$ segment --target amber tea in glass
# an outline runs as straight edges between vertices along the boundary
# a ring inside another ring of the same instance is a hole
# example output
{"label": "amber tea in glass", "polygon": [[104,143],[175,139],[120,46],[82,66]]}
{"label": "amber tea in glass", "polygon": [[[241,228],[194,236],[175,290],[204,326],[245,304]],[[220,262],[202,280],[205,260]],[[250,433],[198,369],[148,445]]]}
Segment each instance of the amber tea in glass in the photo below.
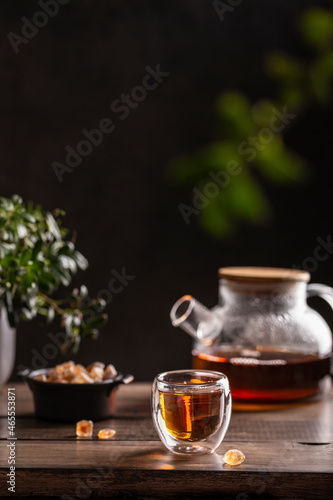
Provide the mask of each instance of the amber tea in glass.
{"label": "amber tea in glass", "polygon": [[179,454],[198,453],[212,453],[221,442],[229,424],[231,404],[231,399],[228,381],[226,376],[218,372],[199,370],[185,370],[181,371],[167,372],[157,376],[154,382],[152,396],[152,410],[154,425],[162,441],[169,450]]}

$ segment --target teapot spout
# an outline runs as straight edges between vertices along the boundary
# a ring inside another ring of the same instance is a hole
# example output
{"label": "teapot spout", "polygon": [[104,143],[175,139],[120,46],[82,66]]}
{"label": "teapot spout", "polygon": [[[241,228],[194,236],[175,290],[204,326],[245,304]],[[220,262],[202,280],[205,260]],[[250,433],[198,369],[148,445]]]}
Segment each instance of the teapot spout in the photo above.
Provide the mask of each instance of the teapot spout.
{"label": "teapot spout", "polygon": [[208,345],[212,344],[219,336],[221,329],[221,318],[214,312],[207,308],[190,295],[185,295],[178,300],[171,309],[170,316],[173,327],[180,327],[198,341]]}

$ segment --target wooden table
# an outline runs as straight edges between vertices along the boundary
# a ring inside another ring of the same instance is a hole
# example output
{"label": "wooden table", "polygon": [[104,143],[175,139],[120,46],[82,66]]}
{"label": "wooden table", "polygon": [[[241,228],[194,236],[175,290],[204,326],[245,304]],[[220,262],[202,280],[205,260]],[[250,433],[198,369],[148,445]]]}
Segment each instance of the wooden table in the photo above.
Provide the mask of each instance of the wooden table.
{"label": "wooden table", "polygon": [[[64,499],[100,496],[123,498],[187,498],[195,496],[210,498],[234,498],[241,500],[252,498],[288,498],[297,499],[332,498],[333,480],[333,393],[323,401],[295,407],[290,409],[266,412],[233,412],[229,429],[224,441],[215,454],[188,458],[173,455],[165,450],[153,427],[150,414],[150,383],[135,383],[119,388],[117,413],[111,420],[95,423],[95,436],[100,428],[110,427],[116,430],[116,435],[110,442],[94,439],[76,439],[74,424],[61,424],[39,420],[34,417],[31,393],[27,387],[16,383],[16,496],[60,496]],[[0,469],[0,496],[15,496],[7,490],[8,458],[7,390],[3,387],[0,398],[0,434],[1,440]],[[239,466],[233,467],[222,464],[222,455],[228,448],[238,448],[246,454],[246,461]]]}

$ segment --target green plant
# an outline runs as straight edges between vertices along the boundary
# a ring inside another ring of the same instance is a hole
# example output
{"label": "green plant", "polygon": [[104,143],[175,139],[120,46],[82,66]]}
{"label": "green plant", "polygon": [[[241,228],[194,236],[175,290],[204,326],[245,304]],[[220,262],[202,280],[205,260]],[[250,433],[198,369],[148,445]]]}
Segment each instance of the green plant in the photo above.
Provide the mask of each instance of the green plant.
{"label": "green plant", "polygon": [[311,56],[308,62],[284,52],[275,52],[268,54],[265,60],[265,68],[268,75],[279,83],[278,93],[280,101],[289,103],[296,111],[302,111],[314,104],[321,105],[327,105],[332,95],[333,73],[333,12],[324,8],[313,7],[304,11],[298,19],[298,30],[303,41],[309,50]]}
{"label": "green plant", "polygon": [[188,222],[192,215],[197,215],[199,225],[212,236],[218,239],[229,238],[242,223],[261,224],[269,220],[274,211],[266,192],[266,183],[285,185],[296,185],[306,180],[311,170],[304,158],[286,145],[285,138],[288,123],[280,120],[279,127],[271,125],[276,123],[276,117],[285,114],[299,120],[306,110],[312,106],[326,105],[331,101],[333,84],[333,15],[331,11],[319,8],[311,8],[303,12],[298,22],[300,36],[310,50],[310,57],[306,61],[281,52],[269,53],[265,59],[264,68],[267,74],[278,82],[277,96],[275,100],[261,99],[253,103],[241,92],[236,90],[223,92],[218,98],[216,104],[216,123],[214,140],[200,150],[173,160],[169,165],[168,171],[171,179],[177,185],[194,187],[202,194],[214,175],[218,172],[224,175],[230,164],[236,165],[239,173],[231,178],[224,190],[223,186],[200,210],[191,200],[184,204]]}
{"label": "green plant", "polygon": [[19,195],[14,195],[11,199],[0,197],[0,300],[4,306],[11,326],[15,327],[20,319],[30,320],[38,315],[44,316],[48,324],[56,320],[66,333],[66,339],[63,346],[63,351],[70,349],[77,352],[81,338],[97,338],[99,329],[107,320],[107,315],[101,313],[105,307],[105,302],[101,299],[88,299],[88,289],[84,286],[73,290],[66,299],[55,299],[53,295],[61,285],[69,286],[73,276],[78,269],[85,270],[89,262],[75,247],[74,242],[67,239],[68,230],[62,226],[62,217],[66,213],[56,208],[52,213],[44,210],[39,206],[34,206],[30,201],[26,206]]}

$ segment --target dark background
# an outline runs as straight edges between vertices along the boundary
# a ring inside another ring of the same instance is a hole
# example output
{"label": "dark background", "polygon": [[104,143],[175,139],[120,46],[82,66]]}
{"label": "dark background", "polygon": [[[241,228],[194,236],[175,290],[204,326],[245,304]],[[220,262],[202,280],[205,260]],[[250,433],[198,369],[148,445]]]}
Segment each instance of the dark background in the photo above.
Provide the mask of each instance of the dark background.
{"label": "dark background", "polygon": [[[221,89],[242,89],[252,100],[273,95],[275,87],[262,70],[262,60],[267,51],[278,48],[301,56],[304,50],[295,27],[298,14],[308,6],[330,6],[329,1],[244,1],[221,22],[210,0],[129,1],[72,1],[60,7],[59,13],[15,54],[7,36],[10,31],[20,35],[25,15],[29,20],[40,7],[33,1],[0,1],[1,50],[0,137],[1,158],[0,179],[2,197],[18,193],[26,200],[31,199],[49,209],[60,207],[67,212],[65,224],[78,232],[77,247],[89,259],[90,269],[75,276],[74,285],[86,284],[92,296],[107,287],[113,269],[120,272],[122,268],[135,277],[121,293],[114,295],[107,309],[110,319],[97,341],[84,341],[75,359],[85,363],[98,359],[114,363],[119,370],[133,373],[137,380],[150,380],[160,371],[190,366],[190,338],[170,325],[169,312],[174,300],[189,292],[211,308],[217,301],[217,268],[229,265],[265,265],[290,267],[313,255],[317,237],[327,238],[331,231],[331,185],[332,111],[312,108],[289,127],[285,140],[312,164],[312,178],[306,186],[279,188],[268,185],[267,192],[275,211],[275,218],[269,226],[260,229],[244,226],[231,242],[218,242],[201,232],[194,219],[187,227],[177,209],[180,202],[191,203],[191,188],[180,190],[168,182],[166,163],[180,154],[193,151],[212,140],[214,102]],[[113,118],[117,128],[60,183],[50,165],[54,160],[64,162],[66,145],[74,147],[83,138],[81,130],[95,128],[103,117]],[[122,121],[109,110],[111,102],[141,83],[148,65],[154,68],[157,64],[171,75]],[[31,366],[36,351],[42,354],[49,330],[35,322],[19,324],[16,363]],[[333,285],[333,257],[318,265],[311,280]]]}

